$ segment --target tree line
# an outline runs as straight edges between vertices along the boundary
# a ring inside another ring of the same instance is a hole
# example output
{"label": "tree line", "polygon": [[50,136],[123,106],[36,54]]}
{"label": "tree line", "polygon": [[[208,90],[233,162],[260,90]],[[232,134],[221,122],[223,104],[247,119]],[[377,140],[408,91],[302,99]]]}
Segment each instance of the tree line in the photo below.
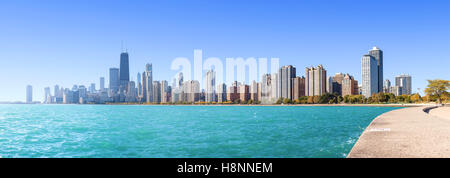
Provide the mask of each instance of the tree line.
{"label": "tree line", "polygon": [[439,103],[446,102],[450,102],[450,94],[448,90],[450,90],[450,81],[437,79],[435,80],[428,80],[428,85],[425,91],[426,95],[422,96],[417,93],[409,95],[402,95],[396,96],[392,93],[377,93],[368,98],[362,95],[347,95],[342,97],[337,93],[332,93],[334,94],[327,93],[320,96],[303,96],[297,99],[293,100],[286,98],[279,98],[275,104],[376,104],[411,103],[436,102]]}

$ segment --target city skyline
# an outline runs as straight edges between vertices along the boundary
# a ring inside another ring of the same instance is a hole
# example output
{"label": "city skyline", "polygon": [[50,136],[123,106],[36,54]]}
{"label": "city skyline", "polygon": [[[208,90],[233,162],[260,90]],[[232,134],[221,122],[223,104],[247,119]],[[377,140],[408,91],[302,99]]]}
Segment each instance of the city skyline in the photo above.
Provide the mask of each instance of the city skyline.
{"label": "city skyline", "polygon": [[[120,53],[120,68],[111,67],[108,74],[111,82],[108,89],[104,87],[105,77],[99,77],[99,82],[100,88],[96,91],[95,83],[91,83],[87,91],[84,85],[74,84],[72,89],[60,87],[57,83],[55,86],[54,95],[51,94],[50,87],[45,87],[43,103],[76,103],[80,102],[82,105],[88,93],[111,98],[111,101],[104,99],[96,100],[97,103],[112,102],[122,102],[167,103],[187,100],[190,102],[202,101],[207,102],[217,102],[220,93],[216,93],[220,86],[225,86],[224,91],[229,94],[226,90],[227,86],[236,87],[235,92],[239,99],[246,101],[251,99],[255,101],[263,101],[264,104],[272,104],[279,98],[286,98],[292,100],[298,99],[299,96],[318,96],[328,93],[336,93],[341,96],[350,95],[362,95],[367,98],[379,92],[392,93],[397,96],[403,94],[412,95],[412,77],[407,74],[400,74],[395,77],[395,86],[391,87],[390,79],[378,78],[383,76],[383,51],[375,46],[369,51],[369,54],[364,54],[361,61],[361,71],[362,81],[360,86],[351,74],[336,73],[335,76],[327,76],[327,71],[322,64],[317,66],[305,67],[305,73],[297,76],[296,67],[292,65],[288,65],[282,66],[278,69],[258,76],[256,80],[246,81],[232,80],[232,82],[216,84],[216,71],[212,69],[201,69],[201,79],[204,80],[203,86],[198,80],[188,80],[188,84],[197,83],[193,92],[194,96],[190,98],[188,93],[188,99],[182,99],[181,93],[191,89],[183,87],[183,74],[181,70],[173,79],[172,85],[167,85],[170,80],[153,81],[153,68],[151,63],[145,65],[144,77],[140,81],[141,77],[140,72],[138,72],[136,81],[130,80],[128,52],[124,51]],[[30,103],[41,102],[38,100],[33,100],[33,90],[31,85],[27,85],[26,98],[25,103]],[[269,86],[272,90],[262,94],[262,85],[266,82],[265,77],[267,75],[271,76],[273,85]],[[77,92],[77,97],[84,97],[82,101],[71,97],[68,102],[65,97],[59,100],[55,98],[51,99],[49,97],[62,97],[69,92]],[[171,99],[173,94],[172,89],[176,92],[180,92],[180,99]],[[263,94],[270,97],[270,102],[264,102]],[[240,95],[243,93],[249,94],[248,98]],[[245,86],[242,91],[238,88]],[[201,100],[201,94],[205,94]],[[245,74],[247,79],[249,74]],[[296,85],[293,84],[297,81]]]}
{"label": "city skyline", "polygon": [[[173,78],[173,82],[170,86],[167,80],[153,80],[153,64],[146,63],[142,79],[139,71],[137,75],[137,82],[130,80],[128,52],[120,53],[120,69],[110,68],[109,77],[111,81],[110,88],[104,88],[104,77],[99,78],[100,88],[96,91],[95,83],[91,83],[88,89],[83,85],[74,84],[72,89],[55,85],[53,96],[49,87],[44,88],[45,95],[44,104],[96,104],[119,103],[135,103],[150,104],[171,103],[175,104],[204,102],[209,103],[223,102],[259,104],[273,104],[281,101],[286,102],[303,100],[303,96],[309,98],[329,94],[343,97],[349,95],[361,95],[367,98],[379,93],[391,93],[396,96],[412,94],[412,76],[403,74],[396,76],[395,87],[391,87],[390,79],[383,80],[383,51],[377,47],[373,47],[368,54],[364,54],[361,60],[362,85],[358,85],[358,81],[350,74],[337,73],[333,76],[327,77],[327,71],[323,65],[305,67],[304,76],[297,76],[295,66],[287,65],[279,67],[278,60],[271,61],[271,66],[267,67],[267,59],[259,59],[259,65],[253,64],[257,61],[251,58],[240,61],[246,64],[239,64],[232,60],[227,59],[227,67],[236,68],[231,71],[222,69],[223,65],[219,60],[212,64],[209,57],[203,65],[203,60],[196,60],[203,68],[194,67],[194,75],[199,70],[200,75],[184,82],[183,72],[181,71]],[[226,72],[225,76],[235,79],[239,79],[239,70],[245,69],[245,66],[249,68],[248,74],[243,73],[240,75],[252,76],[250,72],[263,73],[253,75],[261,76],[261,80],[255,79],[250,82],[250,78],[243,77],[238,80],[234,80],[223,83],[220,81],[216,86],[216,70]],[[27,84],[26,103],[34,103],[32,97],[32,86]],[[192,66],[190,64],[182,64],[183,68]],[[268,73],[264,68],[271,68]],[[258,68],[258,70],[250,70],[250,68]],[[175,60],[175,65],[181,65]],[[203,81],[205,87],[201,87]],[[193,72],[189,69],[184,71]]]}
{"label": "city skyline", "polygon": [[[131,3],[121,2],[109,3],[98,1],[89,3],[98,4],[96,8],[86,5],[88,1],[78,1],[68,6],[61,2],[28,4],[17,2],[6,2],[2,7],[1,15],[19,14],[6,19],[2,26],[0,49],[5,50],[1,59],[0,81],[6,85],[0,91],[0,101],[25,101],[25,85],[33,85],[33,99],[43,101],[45,97],[44,87],[52,87],[56,84],[69,88],[74,84],[82,84],[89,87],[92,82],[99,86],[99,77],[105,77],[105,84],[109,84],[108,75],[110,67],[120,67],[117,57],[122,39],[130,55],[130,80],[136,81],[135,76],[147,62],[155,65],[154,80],[168,80],[178,72],[170,70],[170,61],[179,56],[188,56],[192,61],[192,50],[203,49],[205,58],[215,56],[222,58],[233,57],[267,56],[280,58],[280,66],[292,65],[297,67],[297,76],[302,76],[303,66],[323,64],[329,76],[339,72],[352,74],[356,80],[361,81],[360,66],[361,55],[366,53],[374,46],[380,46],[384,52],[384,79],[394,80],[396,76],[404,73],[412,76],[412,93],[417,92],[417,88],[425,89],[427,79],[450,78],[445,66],[450,66],[449,57],[449,24],[444,22],[449,16],[444,7],[449,7],[446,1],[432,4],[391,2],[383,1],[372,5],[383,11],[383,14],[367,13],[363,9],[369,2],[338,2],[320,3],[304,1],[279,4],[267,2],[220,2],[216,4],[198,1],[186,3],[172,4],[164,2],[137,2]],[[158,7],[177,7],[192,12],[188,14],[177,13],[167,9]],[[211,10],[218,7],[241,13],[233,14]],[[113,15],[123,8],[136,13],[123,13]],[[261,14],[261,16],[245,16],[243,12]],[[370,28],[362,28],[368,21],[372,22]],[[39,23],[41,18],[46,21],[45,25]],[[216,18],[225,20],[216,23]],[[122,25],[116,26],[120,20]],[[66,9],[63,13],[59,9]]]}

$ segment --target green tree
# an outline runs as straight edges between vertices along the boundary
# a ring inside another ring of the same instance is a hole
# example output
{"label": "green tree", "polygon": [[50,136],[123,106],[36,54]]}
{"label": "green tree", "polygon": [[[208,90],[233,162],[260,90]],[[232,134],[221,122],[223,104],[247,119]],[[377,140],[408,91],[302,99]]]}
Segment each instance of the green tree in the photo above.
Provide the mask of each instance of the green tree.
{"label": "green tree", "polygon": [[438,79],[434,80],[428,80],[428,85],[425,91],[426,94],[432,97],[436,97],[438,101],[438,103],[442,103],[442,100],[444,96],[448,94],[448,90],[450,89],[450,81],[448,80],[443,80]]}
{"label": "green tree", "polygon": [[239,99],[237,99],[233,101],[233,104],[240,104],[241,102],[241,100]]}
{"label": "green tree", "polygon": [[276,104],[282,104],[283,100],[283,98],[279,98],[276,102]]}
{"label": "green tree", "polygon": [[342,96],[338,96],[337,99],[337,103],[335,104],[341,104],[343,100],[343,97]]}
{"label": "green tree", "polygon": [[312,96],[308,96],[307,103],[310,104],[314,104],[314,97]]}
{"label": "green tree", "polygon": [[303,97],[299,97],[299,99],[298,99],[300,104],[304,104],[308,103],[308,97],[306,96],[301,96]]}
{"label": "green tree", "polygon": [[291,99],[287,98],[286,97],[283,101],[284,104],[291,104],[292,103]]}
{"label": "green tree", "polygon": [[351,103],[350,102],[350,97],[352,96],[348,95],[345,95],[343,98],[343,102],[347,104]]}
{"label": "green tree", "polygon": [[331,94],[327,93],[324,94],[319,97],[319,99],[318,103],[323,104],[328,104],[331,98],[332,98]]}
{"label": "green tree", "polygon": [[314,96],[313,98],[313,102],[314,104],[318,104],[320,99],[320,96]]}

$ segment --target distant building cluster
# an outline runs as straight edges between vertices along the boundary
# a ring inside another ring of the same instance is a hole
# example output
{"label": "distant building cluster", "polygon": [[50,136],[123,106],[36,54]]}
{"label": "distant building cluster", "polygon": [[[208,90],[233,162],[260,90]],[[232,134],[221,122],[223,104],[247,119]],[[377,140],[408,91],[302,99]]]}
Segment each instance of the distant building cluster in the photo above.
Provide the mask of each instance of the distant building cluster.
{"label": "distant building cluster", "polygon": [[383,92],[386,93],[392,93],[397,96],[404,95],[410,95],[412,94],[411,81],[412,80],[410,75],[403,74],[396,77],[395,78],[395,85],[391,87],[391,83],[389,79],[386,79],[384,85]]}
{"label": "distant building cluster", "polygon": [[361,92],[365,97],[369,97],[374,94],[382,92],[387,93],[392,93],[397,96],[404,95],[412,95],[412,87],[411,76],[407,75],[400,75],[395,78],[395,86],[391,86],[391,82],[387,79],[383,84],[383,51],[376,47],[373,47],[373,49],[369,51],[369,54],[364,55],[361,62],[362,66],[362,81]]}
{"label": "distant building cluster", "polygon": [[[120,53],[120,68],[109,68],[109,88],[105,88],[105,78],[101,76],[99,89],[94,82],[87,87],[83,85],[75,85],[71,88],[64,88],[56,85],[52,96],[50,87],[44,88],[45,94],[44,103],[65,104],[82,104],[93,103],[97,104],[112,103],[179,103],[216,102],[220,103],[229,102],[238,103],[251,101],[255,103],[272,104],[281,98],[295,100],[304,96],[319,96],[328,93],[344,96],[349,95],[362,95],[369,97],[379,92],[392,93],[396,95],[411,94],[411,75],[400,75],[395,78],[395,86],[391,86],[391,82],[387,80],[383,81],[383,51],[375,47],[361,58],[361,71],[362,81],[360,85],[351,74],[338,73],[333,76],[327,77],[327,71],[322,65],[306,67],[304,76],[296,76],[296,67],[290,65],[282,66],[277,72],[262,75],[260,82],[252,81],[248,84],[244,82],[235,81],[228,85],[224,83],[216,84],[216,71],[212,70],[206,71],[203,89],[198,80],[184,80],[183,73],[180,72],[170,85],[167,80],[153,81],[153,73],[152,64],[146,64],[143,72],[137,74],[137,81],[131,81],[129,71],[129,56],[127,52]],[[27,86],[26,100],[28,104],[32,102],[32,86]]]}

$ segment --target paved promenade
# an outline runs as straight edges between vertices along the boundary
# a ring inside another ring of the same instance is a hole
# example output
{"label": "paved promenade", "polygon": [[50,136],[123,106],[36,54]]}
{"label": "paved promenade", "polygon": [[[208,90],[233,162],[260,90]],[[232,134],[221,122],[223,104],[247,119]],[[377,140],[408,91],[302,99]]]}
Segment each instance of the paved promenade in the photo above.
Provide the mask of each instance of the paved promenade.
{"label": "paved promenade", "polygon": [[450,158],[450,107],[443,107],[431,110],[429,115],[422,110],[426,107],[412,107],[392,111],[379,116],[372,122],[359,139],[349,154],[347,158],[442,158],[440,157]]}

